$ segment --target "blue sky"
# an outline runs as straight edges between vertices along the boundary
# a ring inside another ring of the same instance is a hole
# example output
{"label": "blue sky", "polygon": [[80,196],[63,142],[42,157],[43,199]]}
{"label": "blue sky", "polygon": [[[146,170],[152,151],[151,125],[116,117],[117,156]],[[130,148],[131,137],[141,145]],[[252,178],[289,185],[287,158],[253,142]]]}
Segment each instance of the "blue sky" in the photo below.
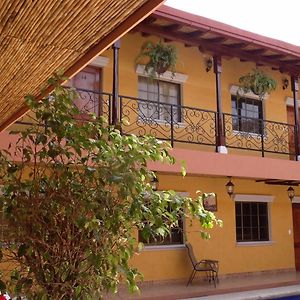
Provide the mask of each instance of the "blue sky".
{"label": "blue sky", "polygon": [[275,0],[252,0],[248,1],[236,0],[168,0],[164,3],[170,6],[219,21],[243,29],[260,34],[281,40],[300,46],[300,1],[294,0],[287,0],[283,1]]}

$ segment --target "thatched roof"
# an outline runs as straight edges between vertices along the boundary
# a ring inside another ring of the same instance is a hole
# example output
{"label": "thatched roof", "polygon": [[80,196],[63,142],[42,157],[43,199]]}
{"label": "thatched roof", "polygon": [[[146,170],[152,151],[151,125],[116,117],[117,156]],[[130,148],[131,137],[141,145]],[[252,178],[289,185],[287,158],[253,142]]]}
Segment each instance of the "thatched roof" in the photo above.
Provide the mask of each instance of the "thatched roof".
{"label": "thatched roof", "polygon": [[0,7],[0,64],[1,68],[0,77],[0,131],[21,115],[27,111],[24,105],[24,95],[30,93],[38,95],[40,89],[53,72],[60,68],[64,68],[69,76],[73,75],[83,67],[94,57],[99,54],[109,46],[119,37],[125,33],[156,8],[164,0],[49,0],[2,0]]}

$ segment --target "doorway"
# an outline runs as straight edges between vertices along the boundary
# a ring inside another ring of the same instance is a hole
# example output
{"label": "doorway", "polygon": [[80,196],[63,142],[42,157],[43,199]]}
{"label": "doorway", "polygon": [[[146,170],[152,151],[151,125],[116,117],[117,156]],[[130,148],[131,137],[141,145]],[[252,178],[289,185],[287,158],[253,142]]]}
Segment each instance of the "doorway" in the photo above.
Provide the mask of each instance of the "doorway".
{"label": "doorway", "polygon": [[[290,153],[296,153],[295,152],[295,143],[294,130],[289,130],[288,133],[289,152]],[[292,106],[287,106],[287,123],[290,125],[294,125],[295,116],[294,113],[294,107]],[[291,154],[290,157],[291,160],[295,160],[295,155],[293,155]],[[299,109],[299,117],[300,115],[300,107]]]}
{"label": "doorway", "polygon": [[75,104],[82,113],[95,113],[98,117],[102,111],[101,107],[103,103],[100,101],[101,97],[102,87],[102,69],[97,67],[87,66],[78,73],[72,78],[68,81],[67,86],[76,88],[79,94],[79,98],[74,100]]}
{"label": "doorway", "polygon": [[297,271],[299,271],[300,269],[300,203],[293,203],[292,205],[293,223],[294,241],[295,261],[295,266]]}

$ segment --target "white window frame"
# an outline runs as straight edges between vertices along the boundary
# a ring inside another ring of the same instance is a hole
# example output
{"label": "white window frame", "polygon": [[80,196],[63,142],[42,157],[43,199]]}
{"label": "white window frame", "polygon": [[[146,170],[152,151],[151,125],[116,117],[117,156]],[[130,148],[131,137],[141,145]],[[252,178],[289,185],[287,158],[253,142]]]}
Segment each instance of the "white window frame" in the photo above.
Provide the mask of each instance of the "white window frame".
{"label": "white window frame", "polygon": [[[231,85],[229,91],[231,96],[238,96],[256,100],[262,101],[262,110],[263,120],[265,116],[265,109],[264,100],[266,100],[269,98],[269,94],[265,94],[263,98],[257,95],[250,91],[246,93],[245,94],[241,88],[241,87],[235,85]],[[259,137],[263,135],[266,139],[266,135],[263,131],[263,134],[256,133],[252,132],[241,131],[237,130],[234,130],[232,131],[234,135],[241,135],[246,137],[249,136],[255,137]],[[230,101],[232,102],[231,98]],[[231,113],[232,115],[232,110]]]}
{"label": "white window frame", "polygon": [[109,63],[109,58],[102,56],[98,56],[94,58],[88,65],[96,67],[102,68],[106,67]]}
{"label": "white window frame", "polygon": [[[186,82],[188,78],[188,75],[186,74],[176,72],[172,73],[171,71],[166,71],[166,72],[161,75],[160,74],[159,80],[162,80],[167,81],[171,83],[175,83],[182,84]],[[140,76],[149,77],[150,77],[150,74],[145,71],[145,65],[142,65],[138,64],[136,68],[136,74]]]}
{"label": "white window frame", "polygon": [[[174,84],[179,85],[179,98],[177,98],[179,104],[176,104],[176,106],[181,106],[182,104],[182,87],[179,83],[163,80],[160,79],[162,78],[158,78],[154,80],[156,80],[160,83],[165,82],[169,84]],[[147,124],[147,120],[152,121],[154,120],[157,124],[162,124],[168,126],[170,126],[170,120],[169,122],[163,118],[142,118],[139,114],[139,120],[142,121],[146,121]],[[150,102],[154,105],[152,106],[160,106],[158,105],[164,106],[164,104],[159,103],[161,102],[153,103],[154,101]],[[184,123],[177,120],[175,122],[177,127],[178,123],[181,127]],[[147,76],[139,75],[138,80],[139,82],[139,78],[141,78],[145,79],[150,78]],[[137,98],[140,99],[146,102],[147,102],[147,99],[144,99],[140,97]],[[159,117],[160,117],[160,114],[158,110],[158,113]],[[179,109],[180,111],[182,110],[180,109]]]}
{"label": "white window frame", "polygon": [[[236,245],[239,246],[262,246],[266,245],[266,246],[274,244],[274,242],[272,239],[272,232],[271,223],[272,225],[271,218],[271,209],[270,205],[274,202],[275,197],[272,195],[268,195],[248,194],[235,194],[233,197],[233,201],[236,202],[255,202],[255,203],[259,202],[263,203],[267,203],[268,217],[268,228],[269,240],[267,241],[258,241],[238,242],[236,240]],[[235,213],[235,219],[236,217],[236,211]],[[235,232],[236,230],[236,225],[235,228]]]}
{"label": "white window frame", "polygon": [[296,196],[292,199],[292,203],[299,204],[300,202],[300,196]]}
{"label": "white window frame", "polygon": [[233,95],[248,98],[256,100],[267,100],[269,98],[270,94],[266,93],[263,98],[257,95],[250,91],[246,93],[244,92],[243,91],[241,87],[236,85],[231,85],[230,88],[230,94]]}
{"label": "white window frame", "polygon": [[276,198],[272,195],[266,195],[248,194],[235,194],[233,199],[234,199],[235,202],[274,202],[274,198]]}
{"label": "white window frame", "polygon": [[[180,105],[183,105],[183,90],[182,86],[187,80],[189,75],[185,74],[176,72],[167,71],[160,75],[160,77],[156,80],[165,81],[171,83],[179,84],[180,86]],[[146,72],[145,69],[145,65],[138,64],[136,67],[136,74],[143,77],[150,78],[150,72]],[[156,124],[161,124],[167,126],[171,126],[168,122],[161,119],[155,119]],[[180,126],[178,127],[181,128],[185,127],[185,126],[184,122],[177,122],[176,126]],[[141,121],[141,119],[139,116],[139,120]]]}

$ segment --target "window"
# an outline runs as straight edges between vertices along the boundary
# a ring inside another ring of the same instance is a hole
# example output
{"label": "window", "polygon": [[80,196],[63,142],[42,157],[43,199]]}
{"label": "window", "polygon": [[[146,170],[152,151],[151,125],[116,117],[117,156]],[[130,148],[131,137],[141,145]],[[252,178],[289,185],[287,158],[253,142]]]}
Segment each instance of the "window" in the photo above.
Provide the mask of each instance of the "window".
{"label": "window", "polygon": [[[184,225],[183,218],[180,216],[178,219],[178,226],[176,227],[171,228],[170,233],[166,236],[163,238],[159,235],[155,237],[151,236],[148,241],[144,239],[140,231],[139,230],[138,236],[139,242],[143,242],[145,245],[149,246],[170,245],[180,245],[184,243],[183,233],[184,229]],[[188,193],[182,192],[178,192],[179,195],[183,196],[183,197],[188,195]],[[169,211],[171,211],[171,209],[169,206]]]}
{"label": "window", "polygon": [[147,77],[139,76],[138,79],[138,94],[140,99],[147,100],[145,101],[139,101],[139,117],[145,121],[150,120],[159,120],[169,122],[171,122],[171,115],[174,122],[180,122],[181,118],[180,107],[177,106],[181,104],[180,97],[180,84],[154,79],[151,79]]}
{"label": "window", "polygon": [[161,236],[153,237],[153,236],[149,238],[149,241],[146,241],[142,236],[140,231],[139,234],[139,242],[141,242],[149,246],[169,245],[178,245],[183,244],[183,220],[180,218],[178,221],[178,227],[174,227],[170,230],[170,234],[166,236],[163,239]]}
{"label": "window", "polygon": [[265,241],[269,241],[269,232],[268,207],[268,203],[264,202],[235,202],[236,226],[236,236],[237,242],[242,242]]}
{"label": "window", "polygon": [[233,117],[232,122],[233,130],[249,133],[262,134],[263,132],[263,116],[262,101],[254,99],[242,97],[239,97],[232,95],[232,109]]}

